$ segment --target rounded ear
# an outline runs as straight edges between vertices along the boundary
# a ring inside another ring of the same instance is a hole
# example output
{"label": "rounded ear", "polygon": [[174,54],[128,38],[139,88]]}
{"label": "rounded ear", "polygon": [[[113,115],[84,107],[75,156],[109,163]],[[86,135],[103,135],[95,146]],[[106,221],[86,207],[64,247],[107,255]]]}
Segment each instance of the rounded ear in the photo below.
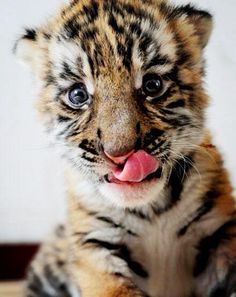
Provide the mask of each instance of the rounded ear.
{"label": "rounded ear", "polygon": [[200,10],[191,5],[184,5],[182,6],[172,7],[172,9],[169,9],[168,14],[169,18],[177,18],[183,16],[185,16],[188,20],[193,25],[195,29],[195,33],[198,37],[199,39],[199,43],[202,48],[204,48],[207,44],[211,35],[213,27],[213,20],[212,15],[208,12],[204,10]]}
{"label": "rounded ear", "polygon": [[25,31],[23,35],[17,40],[13,48],[13,52],[17,57],[21,61],[25,64],[29,65],[32,69],[33,70],[34,70],[36,62],[36,57],[37,57],[40,50],[38,44],[38,40],[37,31],[34,29],[25,29]]}
{"label": "rounded ear", "polygon": [[203,48],[207,45],[212,32],[213,26],[213,20],[212,16],[209,12],[202,10],[195,9],[195,8],[189,5],[188,5],[184,7],[184,9],[188,17],[190,22],[194,25],[195,31],[199,38],[199,41],[202,48]]}

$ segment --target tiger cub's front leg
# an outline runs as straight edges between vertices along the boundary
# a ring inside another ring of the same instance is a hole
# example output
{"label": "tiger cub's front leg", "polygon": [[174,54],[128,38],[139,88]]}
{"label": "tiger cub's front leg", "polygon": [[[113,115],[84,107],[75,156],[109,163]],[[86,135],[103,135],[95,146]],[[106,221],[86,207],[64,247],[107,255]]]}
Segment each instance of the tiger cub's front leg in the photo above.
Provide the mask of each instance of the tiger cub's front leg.
{"label": "tiger cub's front leg", "polygon": [[126,261],[130,251],[123,240],[127,236],[134,236],[128,235],[128,231],[115,224],[109,216],[96,213],[88,209],[77,200],[72,197],[70,205],[70,225],[71,227],[69,237],[69,269],[72,281],[79,287],[83,297],[142,297],[146,296],[132,281],[130,269]]}
{"label": "tiger cub's front leg", "polygon": [[[80,288],[81,296],[86,297],[142,297],[146,296],[134,285],[130,279],[124,278],[117,274],[117,275],[107,272],[101,271],[97,266],[96,268],[96,263],[91,263],[85,259],[85,261],[83,260],[78,262],[78,265],[73,264],[73,271],[75,272],[73,276],[75,281]],[[83,254],[81,252],[81,257]]]}
{"label": "tiger cub's front leg", "polygon": [[197,264],[195,268],[195,275],[198,280],[197,296],[204,297],[236,297],[236,220],[233,220],[226,223],[221,227],[212,235],[204,239],[199,246],[200,250],[197,261]]}

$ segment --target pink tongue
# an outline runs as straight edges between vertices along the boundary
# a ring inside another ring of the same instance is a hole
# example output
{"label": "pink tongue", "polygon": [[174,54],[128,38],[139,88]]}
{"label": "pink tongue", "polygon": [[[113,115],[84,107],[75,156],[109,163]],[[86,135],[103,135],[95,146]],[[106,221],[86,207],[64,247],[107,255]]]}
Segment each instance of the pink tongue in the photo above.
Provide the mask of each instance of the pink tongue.
{"label": "pink tongue", "polygon": [[143,150],[139,150],[128,158],[125,164],[123,169],[114,169],[113,173],[116,179],[117,179],[121,181],[136,182],[140,182],[143,180],[149,175],[157,170],[159,166],[159,161],[151,155],[144,151]]}

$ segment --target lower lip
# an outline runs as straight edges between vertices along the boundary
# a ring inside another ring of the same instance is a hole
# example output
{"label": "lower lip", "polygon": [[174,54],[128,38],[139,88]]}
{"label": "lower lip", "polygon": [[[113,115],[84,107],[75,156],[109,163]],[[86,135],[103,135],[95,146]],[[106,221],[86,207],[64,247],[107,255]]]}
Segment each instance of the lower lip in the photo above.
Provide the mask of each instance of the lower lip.
{"label": "lower lip", "polygon": [[136,186],[142,184],[146,182],[150,182],[154,180],[158,180],[161,176],[161,173],[162,171],[160,167],[157,171],[148,176],[143,180],[139,182],[138,182],[120,181],[112,175],[111,176],[107,175],[105,179],[107,182],[111,184],[122,185]]}
{"label": "lower lip", "polygon": [[113,178],[108,179],[109,183],[114,184],[123,185],[127,185],[134,186],[139,184],[143,182],[144,181],[137,182],[121,181],[115,178],[115,177],[111,177]]}

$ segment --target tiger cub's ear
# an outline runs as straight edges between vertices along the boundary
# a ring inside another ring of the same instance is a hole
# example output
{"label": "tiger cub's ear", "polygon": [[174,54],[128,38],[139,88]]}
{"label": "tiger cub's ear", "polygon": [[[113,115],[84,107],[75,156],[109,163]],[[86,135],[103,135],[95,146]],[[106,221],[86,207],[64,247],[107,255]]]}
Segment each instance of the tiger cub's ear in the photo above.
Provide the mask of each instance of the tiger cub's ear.
{"label": "tiger cub's ear", "polygon": [[187,16],[189,20],[193,25],[195,29],[195,32],[198,36],[201,47],[204,48],[207,44],[211,35],[213,27],[213,20],[212,15],[208,12],[204,10],[199,10],[194,7],[190,5],[185,5],[187,6],[181,6],[180,11]]}
{"label": "tiger cub's ear", "polygon": [[13,53],[17,56],[17,58],[25,64],[29,65],[32,70],[35,71],[38,58],[40,55],[40,48],[38,42],[37,30],[35,29],[25,29],[24,33],[16,42],[13,49]]}
{"label": "tiger cub's ear", "polygon": [[199,43],[202,48],[204,48],[207,44],[211,35],[213,27],[213,20],[212,15],[208,12],[204,10],[200,10],[191,5],[184,5],[182,6],[178,6],[173,8],[171,12],[170,17],[178,18],[179,17],[184,17],[194,26],[195,32],[199,39]]}
{"label": "tiger cub's ear", "polygon": [[200,44],[203,49],[207,44],[211,35],[213,27],[213,19],[211,14],[206,11],[200,10],[195,9],[189,5],[188,7],[187,5],[187,14],[190,21],[194,26],[196,31],[197,36],[198,34]]}

